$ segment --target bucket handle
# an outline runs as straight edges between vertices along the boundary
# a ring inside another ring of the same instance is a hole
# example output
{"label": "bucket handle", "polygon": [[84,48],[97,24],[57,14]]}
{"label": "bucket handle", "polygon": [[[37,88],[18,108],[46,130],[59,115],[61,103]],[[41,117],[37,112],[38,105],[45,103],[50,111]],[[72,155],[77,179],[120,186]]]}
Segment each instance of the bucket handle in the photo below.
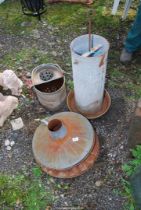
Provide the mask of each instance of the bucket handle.
{"label": "bucket handle", "polygon": [[58,68],[59,68],[60,71],[64,74],[72,75],[70,74],[72,73],[69,73],[62,69],[61,68],[58,64],[52,64],[55,66]]}
{"label": "bucket handle", "polygon": [[41,120],[40,121],[40,122],[46,125],[48,125],[48,123],[47,119],[43,119]]}
{"label": "bucket handle", "polygon": [[40,122],[45,125],[47,126],[48,124],[48,118],[43,118],[45,119],[35,119],[36,122]]}
{"label": "bucket handle", "polygon": [[101,60],[99,64],[99,67],[102,67],[104,64],[105,57],[106,55],[105,54],[101,56]]}
{"label": "bucket handle", "polygon": [[57,67],[60,71],[64,73],[64,70],[60,69],[62,68],[57,64],[51,64]]}

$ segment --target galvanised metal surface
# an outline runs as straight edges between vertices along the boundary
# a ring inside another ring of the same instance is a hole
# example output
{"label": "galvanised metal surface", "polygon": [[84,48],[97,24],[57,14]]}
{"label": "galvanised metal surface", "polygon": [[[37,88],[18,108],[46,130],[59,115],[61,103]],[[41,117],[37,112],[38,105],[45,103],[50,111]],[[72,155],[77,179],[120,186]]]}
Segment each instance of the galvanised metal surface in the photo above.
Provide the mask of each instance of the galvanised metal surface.
{"label": "galvanised metal surface", "polygon": [[73,79],[74,84],[75,100],[77,108],[82,112],[86,114],[89,113],[93,114],[94,113],[100,110],[102,104],[105,85],[105,80],[107,65],[107,61],[109,46],[109,42],[103,37],[95,34],[91,34],[91,42],[93,42],[93,48],[98,46],[101,45],[102,47],[100,50],[91,57],[83,57],[82,55],[88,52],[89,52],[89,34],[85,34],[76,38],[72,41],[70,46],[71,52],[72,61]]}
{"label": "galvanised metal surface", "polygon": [[[64,112],[53,115],[48,121],[48,125],[42,124],[36,129],[33,139],[32,145],[34,156],[37,162],[44,167],[49,168],[47,169],[65,170],[70,168],[77,164],[81,161],[86,158],[92,149],[94,144],[94,132],[91,124],[86,118],[79,114],[71,112]],[[55,135],[56,133],[57,131],[57,135]]]}
{"label": "galvanised metal surface", "polygon": [[95,140],[94,138],[95,144],[92,150],[89,154],[87,158],[79,163],[79,164],[74,166],[70,169],[66,170],[54,170],[43,167],[42,168],[43,171],[54,177],[61,178],[73,178],[79,176],[84,173],[88,170],[93,167],[94,164],[98,157],[100,150],[99,140],[97,135],[95,133]]}

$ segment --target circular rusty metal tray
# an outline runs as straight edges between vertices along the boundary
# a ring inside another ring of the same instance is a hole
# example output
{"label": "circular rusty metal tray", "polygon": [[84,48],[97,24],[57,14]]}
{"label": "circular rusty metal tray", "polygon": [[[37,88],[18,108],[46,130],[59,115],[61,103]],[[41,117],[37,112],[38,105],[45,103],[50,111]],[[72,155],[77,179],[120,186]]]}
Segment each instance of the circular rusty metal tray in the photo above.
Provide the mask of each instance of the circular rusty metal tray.
{"label": "circular rusty metal tray", "polygon": [[65,170],[59,170],[49,169],[45,167],[41,166],[41,167],[43,171],[51,176],[58,178],[73,178],[81,175],[91,168],[92,168],[92,167],[94,163],[97,159],[100,151],[100,146],[98,137],[95,132],[95,142],[94,146],[92,150],[89,154],[86,159],[81,161],[78,165],[76,165],[69,169]]}
{"label": "circular rusty metal tray", "polygon": [[[48,125],[42,123],[35,131],[32,143],[32,147],[34,156],[37,162],[43,166],[50,169],[55,170],[66,170],[73,167],[75,165],[79,164],[82,160],[86,159],[88,155],[92,150],[95,143],[95,138],[94,140],[95,133],[92,126],[88,120],[83,116],[77,113],[71,112],[61,112],[63,113],[58,113],[52,116],[48,120]],[[52,132],[49,125],[56,123],[61,122],[59,129]]]}
{"label": "circular rusty metal tray", "polygon": [[70,91],[67,97],[67,105],[70,111],[82,114],[84,116],[88,119],[95,119],[100,117],[104,115],[109,109],[111,105],[111,98],[107,90],[105,90],[103,102],[101,109],[99,111],[92,114],[85,114],[79,111],[75,103],[74,91]]}

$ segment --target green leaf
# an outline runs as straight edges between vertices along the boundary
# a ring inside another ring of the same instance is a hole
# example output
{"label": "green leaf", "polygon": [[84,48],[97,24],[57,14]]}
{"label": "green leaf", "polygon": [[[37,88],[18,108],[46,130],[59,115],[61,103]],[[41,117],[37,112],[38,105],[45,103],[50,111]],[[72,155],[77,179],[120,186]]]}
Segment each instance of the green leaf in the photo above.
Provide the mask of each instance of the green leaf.
{"label": "green leaf", "polygon": [[67,84],[69,88],[69,89],[73,90],[74,88],[74,84],[72,80],[68,80],[67,83]]}
{"label": "green leaf", "polygon": [[130,206],[130,210],[135,210],[134,205],[132,203]]}
{"label": "green leaf", "polygon": [[122,166],[122,169],[129,177],[132,173],[132,167],[130,165],[126,164]]}
{"label": "green leaf", "polygon": [[42,176],[42,172],[40,168],[36,167],[35,167],[31,169],[33,170],[32,171],[35,177],[41,177]]}

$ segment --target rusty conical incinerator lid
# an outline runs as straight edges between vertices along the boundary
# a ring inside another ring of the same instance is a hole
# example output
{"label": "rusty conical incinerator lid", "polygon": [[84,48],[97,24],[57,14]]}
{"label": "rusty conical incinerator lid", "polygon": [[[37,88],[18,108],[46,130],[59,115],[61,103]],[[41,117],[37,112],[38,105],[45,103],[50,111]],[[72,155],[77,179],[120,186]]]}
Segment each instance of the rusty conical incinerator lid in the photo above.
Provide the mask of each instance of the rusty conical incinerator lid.
{"label": "rusty conical incinerator lid", "polygon": [[64,113],[59,113],[52,116],[48,121],[47,125],[41,124],[36,130],[34,135],[32,147],[33,147],[33,151],[36,161],[43,167],[50,169],[61,170],[65,170],[70,168],[78,164],[83,160],[86,159],[91,150],[92,150],[95,143],[95,134],[91,125],[87,119],[81,115],[76,113],[70,112],[62,112]]}

